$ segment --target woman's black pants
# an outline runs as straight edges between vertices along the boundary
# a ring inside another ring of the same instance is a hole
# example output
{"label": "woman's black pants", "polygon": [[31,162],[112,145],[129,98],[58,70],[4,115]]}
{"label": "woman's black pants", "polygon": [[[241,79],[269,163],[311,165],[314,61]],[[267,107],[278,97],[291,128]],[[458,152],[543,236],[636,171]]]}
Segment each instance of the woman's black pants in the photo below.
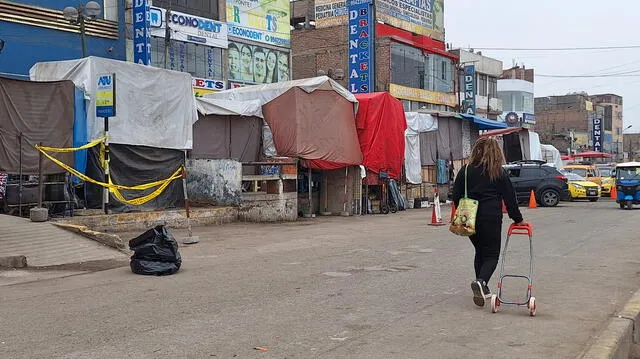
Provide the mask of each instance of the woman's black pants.
{"label": "woman's black pants", "polygon": [[476,220],[476,234],[469,237],[475,248],[475,254],[474,265],[476,278],[483,280],[488,283],[497,266],[500,254],[501,244],[502,218],[495,220]]}

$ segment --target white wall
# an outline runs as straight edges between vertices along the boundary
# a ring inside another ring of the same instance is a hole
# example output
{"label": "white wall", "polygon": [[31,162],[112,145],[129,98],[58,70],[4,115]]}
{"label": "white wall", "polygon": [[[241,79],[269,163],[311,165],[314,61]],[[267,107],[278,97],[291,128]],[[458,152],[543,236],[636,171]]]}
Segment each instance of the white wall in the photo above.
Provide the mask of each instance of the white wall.
{"label": "white wall", "polygon": [[516,79],[499,79],[497,82],[497,88],[498,92],[505,91],[516,91],[521,92],[534,93],[534,84],[530,82],[524,80]]}

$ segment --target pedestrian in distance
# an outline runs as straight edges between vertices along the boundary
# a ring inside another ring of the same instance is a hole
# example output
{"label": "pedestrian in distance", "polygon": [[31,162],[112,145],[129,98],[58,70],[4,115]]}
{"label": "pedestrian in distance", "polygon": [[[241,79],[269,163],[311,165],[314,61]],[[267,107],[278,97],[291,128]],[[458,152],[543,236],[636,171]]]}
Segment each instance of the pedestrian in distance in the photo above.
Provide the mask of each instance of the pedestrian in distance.
{"label": "pedestrian in distance", "polygon": [[[474,266],[476,279],[470,284],[473,292],[473,300],[475,304],[482,307],[485,303],[485,299],[491,296],[488,284],[498,264],[501,246],[502,216],[502,201],[506,204],[508,216],[517,224],[524,224],[523,217],[519,209],[516,194],[508,175],[502,166],[505,162],[501,148],[495,139],[488,137],[481,137],[474,145],[466,173],[467,189],[469,198],[478,201],[478,206],[475,225],[475,233],[469,237],[475,249]],[[465,195],[465,168],[463,167],[458,173],[454,183],[453,196],[454,202],[458,208],[460,200]]]}

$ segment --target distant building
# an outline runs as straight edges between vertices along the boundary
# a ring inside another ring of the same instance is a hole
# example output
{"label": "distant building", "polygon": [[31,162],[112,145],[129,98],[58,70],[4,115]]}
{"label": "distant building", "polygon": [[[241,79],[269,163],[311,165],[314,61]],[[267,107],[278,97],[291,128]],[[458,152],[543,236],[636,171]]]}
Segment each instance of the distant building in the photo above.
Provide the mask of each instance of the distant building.
{"label": "distant building", "polygon": [[502,61],[485,56],[480,52],[474,52],[471,50],[454,49],[449,51],[459,57],[460,69],[458,79],[459,98],[464,112],[464,99],[468,98],[469,94],[465,92],[465,68],[471,65],[474,65],[475,95],[474,101],[475,105],[475,112],[476,116],[497,120],[499,115],[503,114],[503,103],[498,97],[498,79],[502,74]]}
{"label": "distant building", "polygon": [[[585,150],[599,150],[606,153],[617,154],[612,134],[612,126],[605,121],[606,107],[595,104],[591,101],[591,98],[586,92],[557,96],[551,96],[535,98],[534,102],[536,119],[536,130],[539,134],[542,143],[552,144],[562,152],[566,153],[570,151],[574,153]],[[594,137],[594,127],[596,131],[595,135],[600,135]]]}
{"label": "distant building", "polygon": [[498,96],[502,101],[503,107],[503,111],[499,118],[502,121],[506,122],[513,127],[521,126],[530,128],[534,126],[536,122],[534,104],[534,70],[518,66],[503,71],[498,82]]}
{"label": "distant building", "polygon": [[624,148],[623,143],[624,138],[623,135],[624,128],[623,127],[623,100],[621,96],[613,94],[599,94],[590,96],[592,102],[604,108],[604,115],[603,119],[605,128],[612,132],[613,153],[617,154],[621,154]]}
{"label": "distant building", "polygon": [[623,148],[624,155],[625,160],[634,161],[640,161],[640,133],[632,133],[628,134],[623,134],[623,143],[624,147]]}

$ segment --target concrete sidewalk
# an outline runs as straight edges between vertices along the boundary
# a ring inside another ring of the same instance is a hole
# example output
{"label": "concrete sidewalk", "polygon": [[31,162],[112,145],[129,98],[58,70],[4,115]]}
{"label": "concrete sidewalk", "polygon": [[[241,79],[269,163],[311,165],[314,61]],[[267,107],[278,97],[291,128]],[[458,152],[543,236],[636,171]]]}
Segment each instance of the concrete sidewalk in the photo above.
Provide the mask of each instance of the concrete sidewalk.
{"label": "concrete sidewalk", "polygon": [[35,223],[27,219],[5,215],[0,215],[0,257],[19,256],[26,256],[28,267],[43,267],[58,266],[73,263],[81,263],[93,261],[118,260],[124,260],[128,257],[123,253],[82,236],[58,227],[48,222],[42,223]]}

